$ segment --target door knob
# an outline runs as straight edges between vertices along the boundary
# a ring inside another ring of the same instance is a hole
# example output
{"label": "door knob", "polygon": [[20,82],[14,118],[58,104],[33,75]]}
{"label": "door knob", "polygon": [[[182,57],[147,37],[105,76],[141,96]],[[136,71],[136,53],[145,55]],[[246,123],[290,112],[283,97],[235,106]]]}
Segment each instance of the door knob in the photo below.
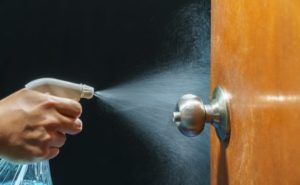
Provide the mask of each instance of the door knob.
{"label": "door knob", "polygon": [[214,90],[212,99],[209,104],[205,105],[200,97],[190,94],[183,95],[178,101],[176,109],[177,111],[173,113],[173,120],[181,132],[182,133],[187,136],[195,136],[201,133],[204,128],[205,123],[210,123],[214,126],[218,136],[220,140],[225,141],[229,138],[230,133],[229,112],[228,114],[227,103],[228,100],[227,95],[221,87],[217,86]]}

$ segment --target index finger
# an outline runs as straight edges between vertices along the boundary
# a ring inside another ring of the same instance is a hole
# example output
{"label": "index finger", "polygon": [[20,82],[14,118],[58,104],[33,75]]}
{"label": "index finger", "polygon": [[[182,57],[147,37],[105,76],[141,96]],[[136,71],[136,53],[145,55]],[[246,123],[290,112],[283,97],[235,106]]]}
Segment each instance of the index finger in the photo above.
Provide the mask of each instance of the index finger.
{"label": "index finger", "polygon": [[81,115],[82,111],[82,107],[80,103],[74,100],[69,99],[67,98],[63,98],[55,96],[49,95],[49,99],[50,97],[52,101],[53,99],[55,109],[61,114],[65,116],[67,116],[73,118],[77,118]]}

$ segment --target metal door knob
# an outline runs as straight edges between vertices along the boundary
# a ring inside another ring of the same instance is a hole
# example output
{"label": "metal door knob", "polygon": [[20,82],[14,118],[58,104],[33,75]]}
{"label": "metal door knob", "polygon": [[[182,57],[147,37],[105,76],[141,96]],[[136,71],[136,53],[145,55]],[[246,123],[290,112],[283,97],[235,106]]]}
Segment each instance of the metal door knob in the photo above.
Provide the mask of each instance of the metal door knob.
{"label": "metal door knob", "polygon": [[227,103],[228,99],[225,93],[219,85],[214,91],[212,99],[210,104],[204,105],[204,104],[200,97],[190,94],[183,95],[179,100],[177,104],[177,111],[173,113],[173,120],[176,124],[178,128],[184,135],[189,136],[195,136],[201,133],[204,128],[205,123],[210,123],[214,126],[218,136],[223,142],[229,138],[230,131],[229,116],[227,108]]}

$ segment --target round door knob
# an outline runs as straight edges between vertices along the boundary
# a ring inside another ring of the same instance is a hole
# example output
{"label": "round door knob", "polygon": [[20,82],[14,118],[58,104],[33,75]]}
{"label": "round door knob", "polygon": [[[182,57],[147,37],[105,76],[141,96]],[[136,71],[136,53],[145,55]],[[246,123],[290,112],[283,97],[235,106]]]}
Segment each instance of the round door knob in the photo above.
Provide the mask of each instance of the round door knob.
{"label": "round door knob", "polygon": [[187,136],[195,136],[201,133],[204,128],[205,123],[210,123],[214,126],[218,136],[220,140],[224,141],[228,139],[230,134],[229,115],[227,109],[227,103],[228,99],[225,93],[219,85],[214,91],[212,99],[210,104],[204,105],[204,104],[200,97],[190,94],[183,95],[179,100],[177,104],[177,111],[173,113],[173,120],[181,132],[182,133]]}
{"label": "round door knob", "polygon": [[197,135],[203,131],[205,123],[205,107],[201,99],[201,98],[191,94],[186,94],[181,97],[178,102],[178,112],[174,112],[173,115],[173,119],[176,124],[178,128],[184,135],[189,136],[193,136]]}

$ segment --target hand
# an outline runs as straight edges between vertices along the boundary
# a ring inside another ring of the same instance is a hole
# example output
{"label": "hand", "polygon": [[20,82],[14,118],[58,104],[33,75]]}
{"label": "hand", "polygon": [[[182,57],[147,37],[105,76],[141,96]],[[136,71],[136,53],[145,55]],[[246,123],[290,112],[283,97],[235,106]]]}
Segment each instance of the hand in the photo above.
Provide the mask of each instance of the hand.
{"label": "hand", "polygon": [[82,129],[82,123],[79,117],[82,111],[81,105],[77,102],[73,100],[58,97],[26,89],[22,89],[0,101],[0,157],[17,162],[30,162],[44,160],[53,158],[59,154],[59,148],[63,146],[66,140],[66,134],[78,134]]}

